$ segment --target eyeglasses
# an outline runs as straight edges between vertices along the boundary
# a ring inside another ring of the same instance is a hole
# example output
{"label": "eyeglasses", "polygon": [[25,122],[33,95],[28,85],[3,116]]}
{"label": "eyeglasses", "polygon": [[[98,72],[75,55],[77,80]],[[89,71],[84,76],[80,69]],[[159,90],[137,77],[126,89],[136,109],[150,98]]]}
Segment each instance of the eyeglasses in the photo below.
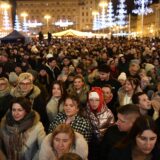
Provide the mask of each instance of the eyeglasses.
{"label": "eyeglasses", "polygon": [[27,86],[31,85],[32,83],[29,82],[27,83],[20,82],[19,85],[24,86],[24,85]]}

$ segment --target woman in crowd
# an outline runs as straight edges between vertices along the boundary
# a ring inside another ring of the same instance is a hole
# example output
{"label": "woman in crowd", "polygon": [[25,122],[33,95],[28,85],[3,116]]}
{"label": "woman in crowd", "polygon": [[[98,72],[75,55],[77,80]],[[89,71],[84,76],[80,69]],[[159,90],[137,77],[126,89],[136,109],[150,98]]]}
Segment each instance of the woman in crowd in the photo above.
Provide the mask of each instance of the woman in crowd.
{"label": "woman in crowd", "polygon": [[56,117],[55,117],[50,125],[49,130],[51,133],[55,128],[56,126],[62,123],[70,124],[73,129],[77,132],[78,132],[84,136],[87,141],[89,141],[91,137],[92,129],[90,124],[89,121],[80,115],[81,111],[79,105],[79,101],[77,97],[73,96],[67,96],[64,101],[64,112],[62,112],[58,113]]}
{"label": "woman in crowd", "polygon": [[38,112],[40,116],[40,120],[41,120],[46,130],[48,129],[49,122],[48,121],[48,117],[46,111],[46,102],[44,98],[43,97],[41,90],[37,86],[33,84],[33,77],[31,73],[24,72],[26,73],[21,73],[18,78],[18,83],[16,87],[11,89],[11,92],[10,92],[13,97],[24,97],[28,98],[31,102],[32,104],[32,108]]}
{"label": "woman in crowd", "polygon": [[140,88],[140,84],[138,79],[136,78],[128,78],[125,83],[125,85],[120,88],[118,92],[118,98],[120,106],[125,105],[133,102],[131,100],[133,94],[139,92],[143,90]]}
{"label": "woman in crowd", "polygon": [[48,117],[50,122],[52,122],[54,118],[59,112],[63,111],[63,105],[64,91],[62,83],[59,81],[55,81],[52,86],[52,91],[51,96],[48,103],[47,104],[46,108]]}
{"label": "woman in crowd", "polygon": [[2,118],[5,114],[9,108],[9,103],[12,98],[12,96],[10,94],[10,85],[7,78],[3,77],[1,77],[0,80],[0,122]]}
{"label": "woman in crowd", "polygon": [[71,153],[75,153],[82,157],[84,159],[82,160],[87,160],[88,154],[88,146],[86,141],[82,135],[74,131],[70,125],[64,124],[60,124],[54,129],[52,133],[48,134],[44,140],[41,146],[41,149],[39,155],[39,160],[57,160],[66,153],[71,152]]}
{"label": "woman in crowd", "polygon": [[99,87],[93,87],[91,91],[89,92],[88,97],[88,102],[87,107],[86,116],[89,120],[91,122],[93,130],[92,138],[90,144],[90,152],[89,156],[91,160],[97,160],[98,158],[100,146],[100,141],[101,141],[104,134],[108,128],[109,127],[114,124],[114,117],[110,109],[106,106],[102,89]]}
{"label": "woman in crowd", "polygon": [[101,139],[103,136],[108,127],[114,124],[114,117],[110,109],[108,109],[105,103],[104,98],[103,92],[101,88],[99,87],[93,87],[89,93],[88,94],[88,101],[86,115],[87,117],[90,121],[93,127],[94,133],[94,137],[95,135],[96,139],[101,140]]}
{"label": "woman in crowd", "polygon": [[0,133],[0,149],[2,154],[3,152],[3,156],[8,160],[38,160],[38,155],[41,143],[45,136],[45,133],[44,128],[41,122],[40,121],[39,115],[35,111],[31,110],[31,104],[29,100],[25,98],[15,98],[11,103],[9,112],[7,112],[6,116],[2,119]]}
{"label": "woman in crowd", "polygon": [[113,149],[112,150],[109,155],[108,160],[158,160],[160,159],[159,144],[160,140],[158,132],[156,127],[157,127],[154,121],[151,117],[147,116],[140,116],[135,122],[133,126],[126,139],[125,139]]}
{"label": "woman in crowd", "polygon": [[69,87],[67,91],[68,94],[70,95],[74,95],[78,97],[79,97],[80,103],[81,105],[85,106],[87,99],[87,94],[89,90],[89,86],[85,83],[84,79],[81,75],[77,75],[76,77],[75,75],[73,82]]}

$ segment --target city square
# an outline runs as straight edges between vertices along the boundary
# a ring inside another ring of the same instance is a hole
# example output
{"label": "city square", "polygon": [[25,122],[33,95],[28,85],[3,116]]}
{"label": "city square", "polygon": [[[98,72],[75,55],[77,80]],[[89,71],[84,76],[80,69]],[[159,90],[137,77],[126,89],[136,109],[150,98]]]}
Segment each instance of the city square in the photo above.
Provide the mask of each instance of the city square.
{"label": "city square", "polygon": [[160,160],[160,37],[160,0],[124,0],[0,0],[0,111],[0,160]]}

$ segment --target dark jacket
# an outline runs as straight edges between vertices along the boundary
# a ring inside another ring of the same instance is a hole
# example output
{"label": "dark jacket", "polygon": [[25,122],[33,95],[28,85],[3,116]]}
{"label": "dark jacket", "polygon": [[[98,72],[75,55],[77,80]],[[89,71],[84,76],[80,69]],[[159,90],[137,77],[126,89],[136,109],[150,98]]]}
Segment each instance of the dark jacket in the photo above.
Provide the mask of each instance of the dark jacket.
{"label": "dark jacket", "polygon": [[108,154],[110,151],[118,141],[119,143],[121,139],[122,140],[127,134],[126,132],[120,132],[117,126],[118,125],[113,125],[115,126],[111,126],[110,129],[109,127],[103,138],[101,144],[101,146],[100,159],[103,160],[107,159]]}
{"label": "dark jacket", "polygon": [[[106,160],[133,160],[132,157],[132,145],[130,144],[128,145],[124,148],[121,149],[113,148],[110,153],[109,152],[108,159]],[[148,159],[151,160],[160,160],[160,155],[159,148],[157,147],[155,147],[152,152],[152,154],[150,158]]]}

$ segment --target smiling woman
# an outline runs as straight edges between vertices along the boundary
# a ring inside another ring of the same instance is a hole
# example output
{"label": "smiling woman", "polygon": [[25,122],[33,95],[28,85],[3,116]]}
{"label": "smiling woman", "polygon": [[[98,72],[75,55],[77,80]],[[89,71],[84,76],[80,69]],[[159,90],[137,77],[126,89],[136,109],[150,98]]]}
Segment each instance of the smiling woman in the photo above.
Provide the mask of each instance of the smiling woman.
{"label": "smiling woman", "polygon": [[84,136],[87,141],[89,141],[91,137],[92,128],[90,122],[86,119],[80,115],[80,110],[81,108],[79,106],[79,99],[77,97],[73,96],[67,96],[64,101],[64,112],[61,112],[57,114],[53,120],[50,125],[49,130],[51,133],[56,127],[56,126],[62,123],[70,124],[73,129],[77,132],[78,132]]}
{"label": "smiling woman", "polygon": [[2,152],[6,159],[15,160],[21,159],[26,160],[31,159],[29,160],[37,159],[38,157],[38,151],[40,148],[41,143],[45,135],[44,127],[40,121],[39,115],[35,111],[31,110],[31,104],[29,100],[25,98],[15,98],[11,103],[10,108],[5,117],[2,119],[0,133],[1,131],[0,138],[0,149],[0,157],[1,159],[1,154]]}

